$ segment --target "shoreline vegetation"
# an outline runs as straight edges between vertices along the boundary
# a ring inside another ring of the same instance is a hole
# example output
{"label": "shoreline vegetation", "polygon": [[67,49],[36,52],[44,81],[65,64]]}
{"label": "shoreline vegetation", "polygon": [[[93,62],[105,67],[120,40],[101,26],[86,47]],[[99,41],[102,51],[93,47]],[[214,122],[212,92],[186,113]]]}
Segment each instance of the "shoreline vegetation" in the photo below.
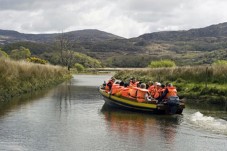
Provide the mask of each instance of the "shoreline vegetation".
{"label": "shoreline vegetation", "polygon": [[160,68],[152,68],[144,70],[133,70],[118,71],[115,75],[116,78],[125,81],[129,81],[130,78],[133,77],[137,78],[138,80],[146,83],[149,81],[154,81],[154,82],[158,81],[164,84],[167,82],[173,83],[173,85],[177,87],[179,97],[186,99],[190,103],[201,103],[201,102],[210,104],[225,105],[227,104],[227,65],[223,65],[217,64],[218,65],[204,66],[192,66],[182,67]]}
{"label": "shoreline vegetation", "polygon": [[3,101],[7,101],[13,98],[14,97],[22,95],[22,94],[31,93],[37,90],[39,90],[52,86],[59,84],[66,80],[71,78],[72,77],[70,73],[67,69],[60,66],[56,66],[47,64],[43,65],[44,64],[37,64],[24,61],[16,61],[8,59],[2,59],[0,58],[0,100]]}

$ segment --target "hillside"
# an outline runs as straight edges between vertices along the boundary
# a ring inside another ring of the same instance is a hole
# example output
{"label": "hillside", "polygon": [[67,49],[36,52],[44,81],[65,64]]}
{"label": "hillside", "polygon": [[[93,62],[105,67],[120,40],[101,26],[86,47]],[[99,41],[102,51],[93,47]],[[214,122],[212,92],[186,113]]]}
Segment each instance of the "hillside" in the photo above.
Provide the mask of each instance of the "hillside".
{"label": "hillside", "polygon": [[[73,50],[79,52],[86,54],[90,56],[101,60],[104,65],[112,67],[146,67],[151,60],[168,59],[172,59],[179,65],[193,65],[210,64],[216,60],[227,59],[227,23],[220,23],[222,24],[212,25],[207,27],[180,31],[167,31],[148,33],[135,38],[127,39],[112,34],[97,30],[86,30],[74,31],[63,33],[71,41]],[[14,31],[4,30],[0,30],[0,41],[2,49],[8,53],[12,50],[17,48],[22,45],[30,49],[32,53],[48,60],[54,54],[56,54],[57,47],[55,43],[56,39],[60,34],[55,33],[51,34],[25,34]]]}
{"label": "hillside", "polygon": [[166,31],[151,33],[145,34],[138,37],[139,38],[144,40],[155,41],[159,40],[166,41],[182,41],[200,39],[205,38],[209,38],[213,37],[216,38],[220,38],[227,37],[227,22],[225,23],[218,24],[216,25],[212,25],[204,28],[192,29],[185,31]]}
{"label": "hillside", "polygon": [[[10,43],[23,41],[36,42],[41,42],[45,43],[50,42],[54,42],[56,39],[61,33],[45,34],[30,34],[20,33],[16,31],[5,30],[1,30],[0,28],[0,40],[1,44],[6,44]],[[97,42],[107,40],[119,39],[123,39],[122,37],[118,36],[105,32],[93,29],[89,29],[87,30],[81,30],[68,32],[62,33],[66,35],[67,35],[68,38],[74,41],[85,42]]]}

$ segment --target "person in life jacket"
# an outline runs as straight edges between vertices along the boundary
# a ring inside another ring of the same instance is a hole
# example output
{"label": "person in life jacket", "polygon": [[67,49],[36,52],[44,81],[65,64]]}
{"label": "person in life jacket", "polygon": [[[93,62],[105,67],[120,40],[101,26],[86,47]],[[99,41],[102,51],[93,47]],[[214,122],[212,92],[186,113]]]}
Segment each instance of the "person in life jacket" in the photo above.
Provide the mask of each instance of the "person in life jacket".
{"label": "person in life jacket", "polygon": [[121,81],[118,85],[117,81],[116,84],[113,84],[111,90],[111,94],[113,95],[117,94],[122,90],[120,89],[124,88],[124,82]]}
{"label": "person in life jacket", "polygon": [[151,101],[150,97],[149,92],[146,88],[146,84],[145,83],[141,83],[140,88],[138,88],[137,92],[137,96],[136,97],[138,102],[143,103],[141,102]]}
{"label": "person in life jacket", "polygon": [[156,99],[158,99],[161,95],[162,90],[161,85],[161,83],[157,82],[156,84],[155,91],[153,97]]}
{"label": "person in life jacket", "polygon": [[161,97],[165,90],[165,85],[160,83],[158,83],[157,86],[154,97],[157,101],[160,97]]}
{"label": "person in life jacket", "polygon": [[165,98],[167,98],[168,100],[168,98],[173,96],[177,96],[177,91],[175,87],[174,87],[170,82],[161,96],[158,100],[158,104],[159,103]]}
{"label": "person in life jacket", "polygon": [[133,79],[132,77],[129,83],[129,87],[137,87],[137,86],[139,83],[139,81],[135,80],[137,79],[133,77]]}
{"label": "person in life jacket", "polygon": [[109,92],[111,90],[113,83],[114,85],[115,79],[114,77],[110,77],[112,78],[106,83],[106,87],[105,88],[106,92]]}
{"label": "person in life jacket", "polygon": [[126,87],[122,87],[124,88],[121,88],[119,92],[115,94],[117,95],[128,98],[129,96],[129,92],[130,88]]}
{"label": "person in life jacket", "polygon": [[152,82],[149,87],[148,90],[152,97],[154,97],[156,89],[156,84],[155,84]]}
{"label": "person in life jacket", "polygon": [[129,94],[129,98],[134,99],[136,99],[138,89],[140,88],[138,87],[133,87],[129,88],[129,92],[128,90]]}

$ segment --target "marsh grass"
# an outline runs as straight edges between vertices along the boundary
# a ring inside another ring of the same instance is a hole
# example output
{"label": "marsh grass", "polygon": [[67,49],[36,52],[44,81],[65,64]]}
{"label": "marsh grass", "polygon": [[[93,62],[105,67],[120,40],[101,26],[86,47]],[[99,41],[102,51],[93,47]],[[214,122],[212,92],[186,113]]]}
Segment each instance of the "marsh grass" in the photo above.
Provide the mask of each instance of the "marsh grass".
{"label": "marsh grass", "polygon": [[31,63],[24,61],[15,61],[7,59],[0,59],[0,100],[7,100],[13,97],[21,94],[31,92],[40,89],[51,86],[51,85],[59,83],[65,80],[70,78],[70,75],[66,69],[59,66],[37,64]]}
{"label": "marsh grass", "polygon": [[158,68],[141,71],[121,71],[116,74],[116,78],[126,81],[128,81],[131,77],[135,77],[139,80],[144,82],[153,81],[158,81],[164,84],[167,82],[170,82],[177,86],[179,93],[182,97],[202,99],[210,100],[212,102],[225,102],[227,99],[226,95],[227,93],[227,65],[213,65],[211,66],[197,66],[189,67],[191,66],[184,67],[162,68]]}

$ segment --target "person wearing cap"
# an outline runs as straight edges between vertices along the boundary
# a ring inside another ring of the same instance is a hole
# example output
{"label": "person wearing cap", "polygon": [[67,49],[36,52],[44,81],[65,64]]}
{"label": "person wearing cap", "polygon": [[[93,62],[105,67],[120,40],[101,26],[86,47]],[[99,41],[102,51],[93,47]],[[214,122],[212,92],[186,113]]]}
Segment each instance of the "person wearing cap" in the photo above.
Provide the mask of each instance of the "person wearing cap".
{"label": "person wearing cap", "polygon": [[155,100],[156,99],[160,99],[158,98],[162,95],[160,94],[164,91],[163,90],[161,86],[161,83],[157,82],[156,85],[156,89],[154,95]]}

